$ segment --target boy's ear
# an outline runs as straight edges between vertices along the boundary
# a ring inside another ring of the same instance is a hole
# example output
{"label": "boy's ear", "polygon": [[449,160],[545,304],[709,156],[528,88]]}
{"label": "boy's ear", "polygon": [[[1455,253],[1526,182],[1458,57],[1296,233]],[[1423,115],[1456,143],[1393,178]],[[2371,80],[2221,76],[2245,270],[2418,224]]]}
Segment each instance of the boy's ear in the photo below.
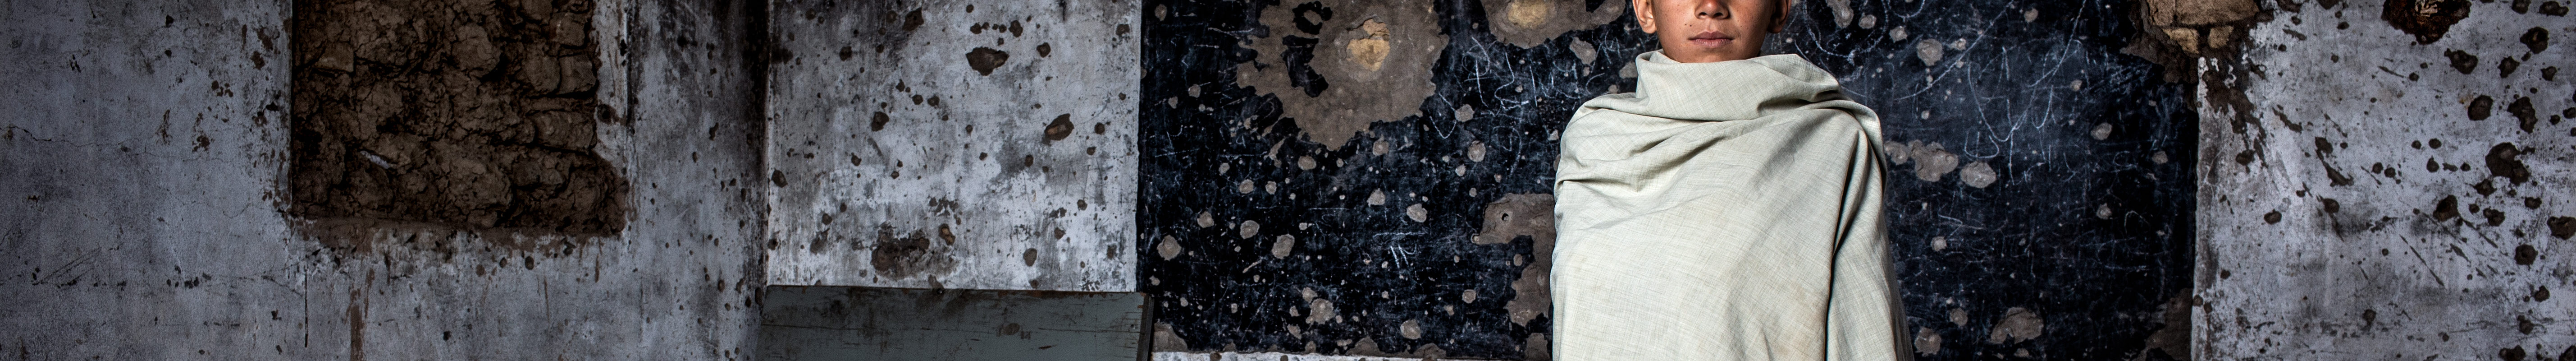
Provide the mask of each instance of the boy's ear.
{"label": "boy's ear", "polygon": [[1654,34],[1657,29],[1652,9],[1652,0],[1631,0],[1631,7],[1632,13],[1636,16],[1641,31],[1650,34]]}
{"label": "boy's ear", "polygon": [[1773,14],[1768,31],[1771,33],[1779,33],[1785,30],[1785,24],[1792,7],[1794,4],[1794,0],[1778,0],[1778,10]]}

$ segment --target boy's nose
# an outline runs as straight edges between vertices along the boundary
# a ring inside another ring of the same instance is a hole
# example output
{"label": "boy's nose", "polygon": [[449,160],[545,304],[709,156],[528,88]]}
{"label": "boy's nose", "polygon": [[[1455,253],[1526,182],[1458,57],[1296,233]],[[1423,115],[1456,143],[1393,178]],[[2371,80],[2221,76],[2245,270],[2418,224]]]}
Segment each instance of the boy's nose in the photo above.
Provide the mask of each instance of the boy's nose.
{"label": "boy's nose", "polygon": [[1695,8],[1697,17],[1712,19],[1727,19],[1729,11],[1726,8],[1724,2],[1719,0],[1695,0],[1696,4]]}

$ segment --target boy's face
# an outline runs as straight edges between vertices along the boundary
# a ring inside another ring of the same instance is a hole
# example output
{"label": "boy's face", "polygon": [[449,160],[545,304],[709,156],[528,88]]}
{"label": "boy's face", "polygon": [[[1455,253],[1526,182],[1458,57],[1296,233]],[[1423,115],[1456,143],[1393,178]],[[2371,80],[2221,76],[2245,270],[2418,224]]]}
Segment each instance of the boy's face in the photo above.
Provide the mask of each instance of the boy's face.
{"label": "boy's face", "polygon": [[1762,44],[1769,33],[1781,32],[1789,0],[1631,0],[1642,30],[1657,37],[1667,57],[1685,63],[1710,62],[1747,59],[1760,56]]}

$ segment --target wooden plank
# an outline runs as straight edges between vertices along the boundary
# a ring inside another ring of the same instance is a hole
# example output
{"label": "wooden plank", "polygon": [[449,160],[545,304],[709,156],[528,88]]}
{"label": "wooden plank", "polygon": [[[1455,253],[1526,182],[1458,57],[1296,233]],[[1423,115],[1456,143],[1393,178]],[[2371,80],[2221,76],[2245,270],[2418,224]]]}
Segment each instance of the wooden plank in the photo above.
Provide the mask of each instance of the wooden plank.
{"label": "wooden plank", "polygon": [[897,360],[901,361],[1052,360],[1142,360],[1146,312],[1142,293],[878,288],[834,286],[769,286],[764,289],[758,355],[763,360]]}

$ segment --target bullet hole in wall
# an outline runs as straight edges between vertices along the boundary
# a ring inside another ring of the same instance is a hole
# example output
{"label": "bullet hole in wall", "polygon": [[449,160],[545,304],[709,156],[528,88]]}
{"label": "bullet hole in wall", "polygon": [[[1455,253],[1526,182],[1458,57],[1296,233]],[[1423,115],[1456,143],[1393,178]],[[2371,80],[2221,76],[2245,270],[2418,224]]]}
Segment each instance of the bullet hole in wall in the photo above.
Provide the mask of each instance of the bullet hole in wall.
{"label": "bullet hole in wall", "polygon": [[2392,26],[2408,34],[2415,36],[2418,44],[2430,44],[2444,36],[2452,25],[2467,17],[2471,11],[2467,0],[2388,0],[2383,7],[2382,18]]}
{"label": "bullet hole in wall", "polygon": [[2450,60],[2453,68],[2462,74],[2469,74],[2474,72],[2478,65],[2479,59],[2477,56],[2458,50],[2448,50],[2443,55]]}
{"label": "bullet hole in wall", "polygon": [[1009,56],[1007,52],[985,47],[978,47],[966,54],[968,65],[980,75],[990,75],[993,70],[1008,62]]}

